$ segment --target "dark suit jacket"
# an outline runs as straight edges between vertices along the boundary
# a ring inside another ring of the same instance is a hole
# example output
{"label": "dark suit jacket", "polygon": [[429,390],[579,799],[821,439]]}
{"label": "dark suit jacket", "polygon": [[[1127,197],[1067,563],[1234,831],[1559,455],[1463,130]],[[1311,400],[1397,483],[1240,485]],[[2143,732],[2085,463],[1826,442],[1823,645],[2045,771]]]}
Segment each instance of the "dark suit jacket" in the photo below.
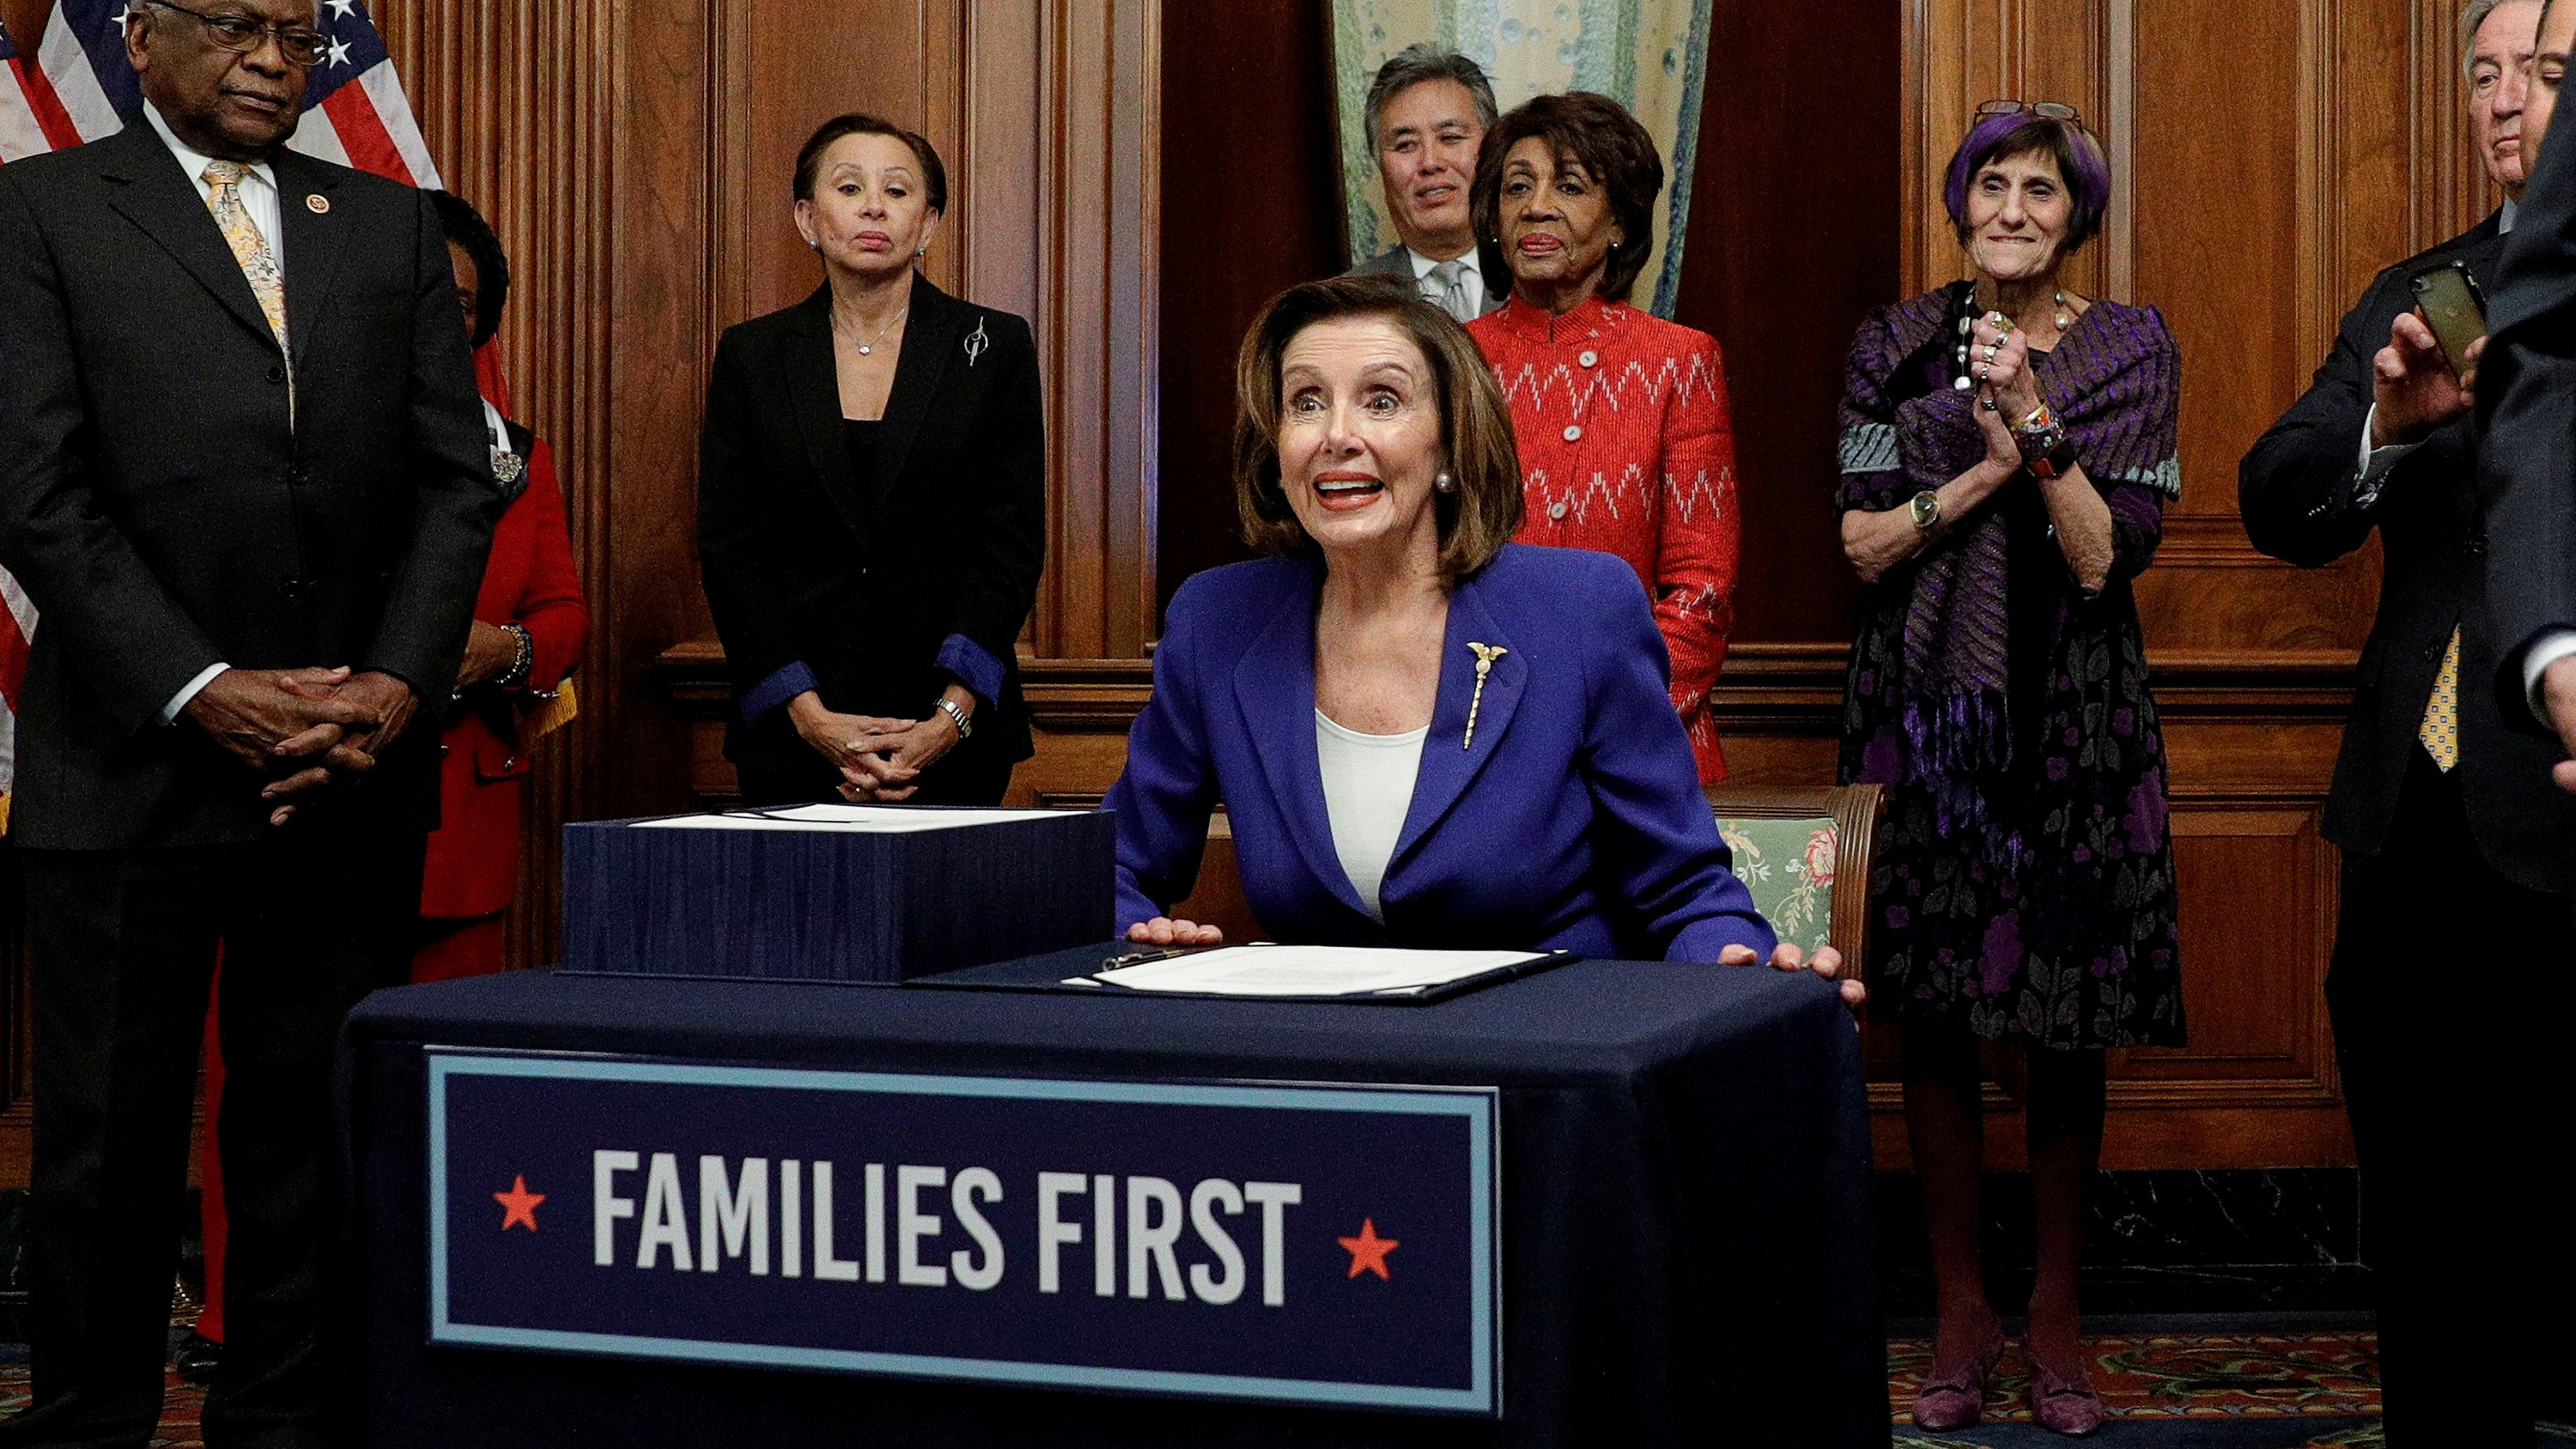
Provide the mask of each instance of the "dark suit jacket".
{"label": "dark suit jacket", "polygon": [[[997,751],[1014,762],[1033,752],[1015,659],[1016,642],[1030,615],[1043,561],[1045,517],[1043,420],[1037,361],[1030,329],[1020,317],[953,298],[917,276],[894,384],[886,406],[870,496],[856,496],[845,444],[826,286],[802,303],[728,329],[719,344],[705,419],[700,476],[699,551],[703,579],[739,700],[780,668],[802,660],[828,707],[845,712],[923,719],[951,677],[935,663],[947,636],[961,633],[1005,666],[1001,696],[975,718],[974,735],[951,756]],[[748,724],[735,712],[726,749],[737,764],[793,771],[820,767],[780,709]]]}
{"label": "dark suit jacket", "polygon": [[337,664],[401,676],[425,701],[417,723],[354,793],[317,802],[309,815],[380,819],[425,828],[434,817],[435,711],[453,683],[499,502],[447,251],[435,212],[415,189],[282,150],[272,161],[281,196],[286,302],[299,391],[291,427],[283,356],[199,190],[150,126],[138,122],[109,140],[0,167],[0,562],[20,579],[41,612],[19,716],[16,830],[24,845],[62,850],[178,846],[258,839],[267,829],[256,777],[190,725],[157,722],[169,698],[212,663],[263,669]]}
{"label": "dark suit jacket", "polygon": [[[1746,944],[1767,958],[1775,938],[1738,879],[1701,787],[1688,739],[1669,703],[1667,655],[1635,572],[1605,553],[1513,544],[1452,594],[1437,700],[1405,822],[1381,883],[1382,925],[1366,913],[1334,847],[1316,740],[1313,626],[1323,568],[1313,556],[1257,560],[1196,575],[1175,596],[1155,662],[1154,695],[1131,731],[1126,769],[1107,800],[1118,821],[1119,928],[1161,913],[1192,891],[1213,804],[1226,803],[1246,898],[1264,930],[1289,943],[1573,950],[1598,957],[1712,961],[1726,944]],[[1502,647],[1478,702],[1472,641]],[[1474,706],[1473,748],[1461,747]]]}
{"label": "dark suit jacket", "polygon": [[[1479,268],[1485,292],[1479,316],[1499,310],[1509,298],[1513,279],[1499,246],[1486,241],[1478,247]],[[1382,276],[1418,285],[1408,248],[1400,241],[1388,249],[1355,265],[1345,276]]]}
{"label": "dark suit jacket", "polygon": [[2489,557],[2488,579],[2503,649],[2494,683],[2505,716],[2535,730],[2523,675],[2523,653],[2536,635],[2553,628],[2576,627],[2576,114],[2559,123],[2560,141],[2544,147],[2491,293],[2492,337],[2480,371],[2480,408],[2488,423],[2481,470],[2497,547]]}
{"label": "dark suit jacket", "polygon": [[2489,606],[2484,564],[2491,528],[2482,518],[2476,479],[2476,425],[2466,418],[2441,428],[2391,469],[2372,507],[2353,502],[2363,431],[2372,403],[2370,358],[2387,344],[2393,319],[2414,306],[2410,280],[2433,267],[2461,259],[2484,281],[2494,276],[2501,239],[2492,216],[2473,230],[2381,273],[2344,323],[2310,388],[2244,458],[2240,473],[2240,513],[2257,548],[2309,568],[2344,557],[2379,530],[2385,563],[2378,614],[2360,660],[2355,694],[2322,830],[2338,847],[2380,854],[2449,636],[2462,630],[2461,761],[2457,773],[2472,827],[2491,868],[2533,889],[2559,890],[2576,868],[2576,800],[2545,788],[2548,759],[2537,741],[2507,726],[2483,681],[2492,677],[2505,644]]}

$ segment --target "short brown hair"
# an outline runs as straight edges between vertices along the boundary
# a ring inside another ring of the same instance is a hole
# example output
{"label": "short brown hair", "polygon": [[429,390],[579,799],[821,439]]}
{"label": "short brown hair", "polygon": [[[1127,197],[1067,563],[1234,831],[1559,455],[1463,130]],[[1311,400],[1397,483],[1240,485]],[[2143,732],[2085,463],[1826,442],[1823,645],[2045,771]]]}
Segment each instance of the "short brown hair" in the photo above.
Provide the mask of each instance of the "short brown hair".
{"label": "short brown hair", "polygon": [[1603,189],[1624,240],[1609,253],[1598,292],[1607,302],[1626,302],[1652,248],[1654,204],[1664,185],[1664,167],[1651,135],[1620,103],[1602,94],[1579,91],[1539,96],[1504,114],[1484,139],[1471,195],[1476,233],[1499,240],[1502,175],[1508,152],[1524,138],[1544,140],[1560,166],[1577,163]]}
{"label": "short brown hair", "polygon": [[1336,277],[1293,286],[1272,299],[1247,332],[1238,356],[1234,475],[1239,512],[1247,544],[1264,553],[1285,554],[1312,547],[1284,492],[1278,446],[1283,358],[1293,339],[1317,323],[1354,317],[1383,317],[1399,326],[1419,348],[1434,373],[1441,410],[1442,447],[1455,493],[1434,494],[1441,546],[1439,565],[1443,580],[1452,584],[1484,567],[1519,528],[1523,515],[1522,479],[1507,405],[1482,353],[1459,323],[1412,288],[1376,277]]}
{"label": "short brown hair", "polygon": [[812,135],[798,153],[793,180],[795,200],[812,201],[822,157],[836,141],[852,135],[881,135],[900,140],[913,152],[924,175],[925,200],[930,211],[944,215],[947,202],[947,182],[941,158],[927,140],[884,119],[864,113],[847,113],[825,121]]}

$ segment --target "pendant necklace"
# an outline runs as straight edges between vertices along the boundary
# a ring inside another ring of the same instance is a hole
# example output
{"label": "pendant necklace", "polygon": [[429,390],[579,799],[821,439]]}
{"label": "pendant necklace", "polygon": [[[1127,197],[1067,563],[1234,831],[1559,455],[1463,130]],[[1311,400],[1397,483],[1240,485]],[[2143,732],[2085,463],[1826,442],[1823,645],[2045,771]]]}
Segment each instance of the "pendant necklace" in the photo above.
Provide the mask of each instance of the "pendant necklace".
{"label": "pendant necklace", "polygon": [[881,342],[896,327],[902,324],[908,314],[909,309],[908,304],[897,316],[866,341],[861,343],[857,349],[860,355],[867,356],[872,355],[874,346]]}

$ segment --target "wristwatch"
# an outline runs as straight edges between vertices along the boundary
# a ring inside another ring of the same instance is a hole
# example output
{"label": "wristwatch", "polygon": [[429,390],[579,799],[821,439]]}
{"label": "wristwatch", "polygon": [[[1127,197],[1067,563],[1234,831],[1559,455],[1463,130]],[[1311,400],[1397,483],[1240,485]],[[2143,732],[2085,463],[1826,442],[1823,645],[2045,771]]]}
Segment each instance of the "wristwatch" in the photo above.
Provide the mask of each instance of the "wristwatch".
{"label": "wristwatch", "polygon": [[1910,511],[1913,524],[1918,530],[1929,531],[1937,527],[1941,521],[1942,511],[1937,493],[1931,490],[1925,490],[1915,494],[1910,503]]}
{"label": "wristwatch", "polygon": [[961,742],[971,737],[972,729],[969,713],[953,700],[943,696],[937,702],[937,708],[948,716],[956,728]]}

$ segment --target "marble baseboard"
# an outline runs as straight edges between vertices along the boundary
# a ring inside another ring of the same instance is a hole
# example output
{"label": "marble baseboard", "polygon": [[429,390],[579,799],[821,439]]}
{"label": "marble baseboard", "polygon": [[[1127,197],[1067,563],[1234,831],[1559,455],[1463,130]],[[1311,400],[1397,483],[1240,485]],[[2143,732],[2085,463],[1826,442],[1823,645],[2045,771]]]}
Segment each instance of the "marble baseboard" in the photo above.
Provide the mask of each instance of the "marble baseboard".
{"label": "marble baseboard", "polygon": [[[2104,1172],[2089,1195],[2084,1294],[2089,1313],[2333,1312],[2368,1308],[2368,1271],[2363,1265],[2358,1173],[2350,1169]],[[1910,1174],[1882,1174],[1877,1181],[1882,1275],[1892,1317],[1930,1312],[1931,1270],[1917,1182]],[[1998,1305],[2017,1305],[2028,1298],[2034,1244],[2028,1174],[1989,1174],[1983,1200],[1982,1249],[1990,1295]]]}

